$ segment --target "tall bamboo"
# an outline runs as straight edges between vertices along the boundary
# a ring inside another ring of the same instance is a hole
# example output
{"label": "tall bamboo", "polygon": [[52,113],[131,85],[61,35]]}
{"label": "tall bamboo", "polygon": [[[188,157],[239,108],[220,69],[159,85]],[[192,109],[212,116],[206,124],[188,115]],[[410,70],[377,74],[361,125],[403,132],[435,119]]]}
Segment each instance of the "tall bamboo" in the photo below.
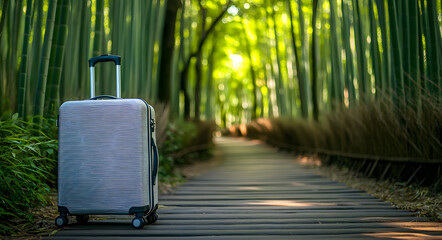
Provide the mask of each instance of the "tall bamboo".
{"label": "tall bamboo", "polygon": [[[6,75],[5,77],[6,71],[6,67],[3,60],[3,54],[0,54],[0,76],[2,80],[0,80],[0,111],[3,110],[4,102],[3,97],[5,94],[5,87],[6,81],[5,83]],[[0,48],[2,45],[2,41],[4,38],[4,30],[6,25],[6,21],[8,14],[9,1],[3,1],[2,8],[2,17],[0,21]]]}
{"label": "tall bamboo", "polygon": [[365,99],[370,92],[368,82],[369,82],[367,74],[367,66],[365,56],[365,46],[364,41],[365,39],[363,33],[360,10],[359,4],[359,0],[352,0],[353,12],[355,37],[357,61],[358,76],[359,94],[360,100]]}
{"label": "tall bamboo", "polygon": [[34,114],[36,116],[43,116],[44,106],[44,100],[46,92],[47,74],[48,73],[49,59],[51,51],[51,46],[53,33],[55,16],[57,7],[57,0],[49,1],[49,4],[46,23],[44,40],[43,47],[40,64],[38,80],[36,98],[35,97]]}
{"label": "tall bamboo", "polygon": [[6,14],[8,10],[9,4],[10,1],[5,1],[7,0],[3,1],[2,10],[2,17],[0,23],[0,42],[1,42],[3,35],[3,31],[5,26],[7,15],[8,14]]}
{"label": "tall bamboo", "polygon": [[[104,28],[103,30],[104,22],[104,0],[96,0],[95,3],[96,4],[95,9],[95,21],[94,32],[93,45],[92,56],[98,56],[103,54],[104,53],[102,47],[102,39],[104,36]],[[103,66],[99,66],[96,70],[97,81],[95,82],[96,86],[96,89],[100,91],[95,93],[97,94],[98,95],[103,91],[104,79],[101,74],[105,71],[103,71]]]}
{"label": "tall bamboo", "polygon": [[164,20],[164,25],[162,31],[163,44],[161,44],[162,51],[160,68],[158,72],[158,76],[157,80],[158,84],[158,100],[167,104],[169,104],[171,100],[171,96],[172,86],[171,87],[172,78],[171,78],[173,66],[173,58],[175,43],[175,28],[176,18],[178,10],[181,6],[181,1],[175,0],[167,0],[166,13]]}
{"label": "tall bamboo", "polygon": [[373,0],[369,0],[369,9],[370,31],[370,40],[371,38],[370,49],[372,66],[372,70],[374,74],[375,78],[376,93],[376,97],[380,97],[380,91],[384,89],[384,82],[383,84],[384,79],[382,78],[381,69],[381,64],[379,48],[378,41],[377,26],[376,19],[374,13],[374,5]]}
{"label": "tall bamboo", "polygon": [[22,51],[20,66],[19,83],[18,95],[17,100],[18,104],[17,109],[19,115],[22,119],[25,118],[25,101],[27,81],[27,74],[28,66],[27,62],[28,56],[28,52],[29,40],[32,27],[31,25],[32,5],[32,0],[27,0],[26,8],[25,21],[25,28],[23,44]]}
{"label": "tall bamboo", "polygon": [[379,16],[379,23],[381,31],[381,44],[383,51],[381,57],[381,66],[383,83],[384,83],[383,87],[383,91],[388,94],[392,94],[391,77],[391,58],[389,48],[389,44],[387,34],[387,18],[385,8],[385,4],[384,0],[376,0],[377,11]]}
{"label": "tall bamboo", "polygon": [[353,59],[353,55],[351,47],[350,37],[349,37],[351,33],[350,28],[350,15],[349,10],[348,3],[342,1],[341,6],[342,10],[342,14],[343,24],[341,33],[345,51],[345,68],[344,81],[345,87],[348,92],[348,98],[349,106],[355,105],[356,101],[356,95],[353,80],[355,77]]}
{"label": "tall bamboo", "polygon": [[8,12],[14,16],[10,16],[12,20],[8,34],[9,34],[9,46],[6,51],[7,53],[7,61],[1,64],[6,66],[7,75],[6,76],[7,81],[6,82],[6,98],[9,102],[9,107],[12,111],[16,111],[17,103],[16,104],[17,97],[16,95],[17,91],[17,80],[16,82],[18,72],[17,65],[18,57],[16,56],[20,53],[21,47],[19,41],[19,36],[22,32],[21,26],[22,16],[23,0],[14,1],[14,8],[10,9],[13,10]]}
{"label": "tall bamboo", "polygon": [[409,37],[409,49],[408,47],[409,55],[409,63],[410,69],[409,75],[410,83],[409,90],[411,99],[414,99],[416,106],[418,114],[421,110],[420,102],[421,96],[420,64],[421,60],[420,59],[421,57],[419,53],[419,42],[422,42],[422,36],[419,32],[419,12],[418,1],[410,1],[408,6],[409,12],[409,17],[408,15],[409,23],[408,27]]}
{"label": "tall bamboo", "polygon": [[[214,115],[214,99],[213,94],[214,88],[213,77],[213,73],[215,61],[215,54],[217,45],[217,41],[212,41],[212,45],[208,58],[207,82],[206,87],[206,99],[205,114],[205,118],[206,120],[213,119]],[[212,37],[212,39],[217,39],[217,37],[215,33]]]}
{"label": "tall bamboo", "polygon": [[43,116],[45,116],[46,117],[49,113],[49,109],[53,107],[49,105],[49,100],[51,93],[52,81],[54,80],[55,66],[57,64],[55,61],[55,57],[57,53],[58,47],[57,48],[58,42],[58,38],[60,34],[61,22],[61,18],[63,14],[62,9],[62,1],[64,0],[60,0],[57,5],[55,21],[54,20],[54,25],[53,36],[51,46],[51,53],[49,59],[49,66],[47,79],[46,88],[47,94],[45,94],[44,107],[44,112]]}
{"label": "tall bamboo", "polygon": [[[317,31],[316,25],[318,8],[318,0],[313,0],[313,4],[312,27],[313,28],[312,35],[312,44],[311,48],[312,50],[311,54],[312,62],[312,90],[311,88],[312,95],[313,117],[315,121],[319,121],[319,104],[318,93],[320,90],[318,87],[318,57],[317,48],[318,44],[317,39],[317,35],[316,31]],[[303,113],[304,118],[305,118],[305,114]],[[293,26],[292,23],[291,21],[291,26]],[[292,36],[293,38],[293,34],[292,32]],[[293,33],[293,28],[292,31]],[[307,115],[308,117],[308,112]]]}
{"label": "tall bamboo", "polygon": [[155,41],[155,48],[156,52],[155,61],[156,63],[154,75],[154,84],[152,87],[153,92],[152,97],[152,99],[156,102],[157,102],[159,98],[158,94],[159,94],[160,73],[163,61],[162,62],[163,56],[163,47],[162,47],[164,43],[163,36],[163,31],[165,24],[165,20],[167,9],[167,4],[168,0],[163,0],[159,6],[158,7],[158,11],[159,13],[156,21],[158,22],[155,33],[156,38]]}
{"label": "tall bamboo", "polygon": [[30,89],[27,92],[27,100],[25,106],[25,110],[26,114],[32,114],[33,109],[34,105],[34,101],[36,93],[33,89],[36,89],[38,81],[33,79],[37,79],[38,77],[40,65],[41,64],[40,59],[42,51],[43,37],[43,33],[42,29],[44,17],[44,8],[43,10],[44,0],[36,0],[35,4],[36,4],[35,12],[36,17],[35,22],[33,25],[33,34],[31,54],[32,57],[30,63],[28,78],[31,81],[27,81],[27,89]]}
{"label": "tall bamboo", "polygon": [[275,14],[275,10],[276,9],[272,8],[271,15],[273,22],[273,31],[275,44],[274,46],[276,59],[277,72],[275,75],[275,89],[277,97],[278,107],[279,111],[281,115],[286,115],[287,110],[286,107],[286,96],[285,94],[282,74],[281,59],[279,48],[279,40],[277,28],[277,24]]}
{"label": "tall bamboo", "polygon": [[427,31],[426,38],[429,44],[427,44],[427,58],[428,74],[429,78],[426,83],[432,95],[438,97],[440,102],[442,102],[442,70],[440,66],[442,65],[442,49],[441,34],[439,30],[440,26],[437,17],[438,16],[437,9],[437,5],[436,0],[426,0],[427,4],[425,13],[427,17],[426,20]]}
{"label": "tall bamboo", "polygon": [[308,34],[306,34],[304,15],[302,7],[302,0],[297,0],[298,9],[299,19],[298,19],[300,31],[301,49],[300,61],[302,74],[301,77],[303,78],[299,78],[299,81],[302,81],[302,88],[300,86],[300,92],[303,88],[303,93],[306,105],[303,107],[307,110],[303,114],[304,118],[308,117],[309,113],[310,103],[310,97],[308,89],[310,89],[309,79],[310,77],[308,63],[309,65],[308,50]]}
{"label": "tall bamboo", "polygon": [[409,7],[409,1],[398,1],[398,11],[397,13],[400,20],[399,28],[401,37],[400,39],[402,43],[402,55],[403,63],[404,85],[405,99],[407,102],[411,100],[412,83],[411,68],[410,47],[411,49],[410,29],[410,25],[409,12],[410,14]]}
{"label": "tall bamboo", "polygon": [[67,35],[67,21],[69,17],[70,9],[69,10],[70,0],[62,0],[61,5],[61,14],[60,25],[58,30],[59,34],[57,41],[57,45],[55,59],[53,78],[51,82],[50,88],[49,106],[48,110],[47,117],[54,118],[58,108],[60,104],[60,85],[62,69],[63,64],[64,60],[65,46]]}
{"label": "tall bamboo", "polygon": [[89,96],[89,84],[87,84],[89,81],[89,70],[87,67],[87,61],[91,56],[89,49],[90,49],[90,42],[91,20],[91,7],[84,3],[81,9],[81,18],[80,27],[81,29],[79,39],[79,49],[78,47],[79,55],[79,60],[78,65],[73,67],[78,68],[79,76],[77,80],[78,82],[80,96],[84,97]]}
{"label": "tall bamboo", "polygon": [[341,50],[338,38],[338,31],[336,11],[335,0],[330,0],[330,29],[331,41],[330,41],[332,72],[332,87],[331,100],[332,108],[336,107],[338,108],[344,105],[344,100],[342,82],[343,82],[342,77],[342,69]]}
{"label": "tall bamboo", "polygon": [[391,66],[392,72],[394,73],[393,77],[392,86],[395,92],[393,96],[396,103],[401,102],[405,102],[404,81],[403,67],[402,60],[402,44],[400,40],[400,36],[398,22],[398,16],[397,12],[396,1],[391,0],[388,5],[389,15],[390,32],[391,40],[391,53],[392,57]]}
{"label": "tall bamboo", "polygon": [[[151,97],[154,91],[152,88],[153,84],[153,69],[154,61],[153,63],[154,58],[155,30],[155,24],[148,24],[148,28],[147,26],[148,31],[147,48],[147,75],[146,77],[149,94],[148,96]],[[158,12],[155,7],[157,6],[152,3],[155,1],[152,1],[150,8],[149,18],[149,22],[152,23],[156,20]]]}
{"label": "tall bamboo", "polygon": [[[194,103],[194,109],[195,119],[198,120],[200,119],[201,92],[202,76],[202,51],[198,51],[196,55],[195,70],[195,87],[194,94],[195,98]],[[201,16],[200,38],[199,42],[201,39],[206,33],[207,11],[203,6],[201,0],[198,0],[199,10],[199,14],[197,15]]]}
{"label": "tall bamboo", "polygon": [[[251,118],[252,120],[256,119],[257,105],[257,92],[256,79],[256,75],[255,70],[253,64],[253,60],[251,50],[251,45],[244,22],[242,21],[241,20],[241,25],[243,32],[243,36],[245,44],[247,56],[249,60],[249,68],[251,80],[252,86],[253,84],[252,95],[252,103]],[[211,57],[213,57],[213,53],[214,49],[212,51]]]}
{"label": "tall bamboo", "polygon": [[[71,10],[69,14],[68,20],[68,24],[67,28],[69,31],[69,37],[67,37],[65,45],[70,47],[65,49],[65,55],[62,67],[60,86],[59,87],[60,101],[64,100],[66,96],[73,95],[78,99],[82,99],[80,93],[83,89],[82,90],[81,80],[79,80],[81,73],[78,68],[80,66],[85,68],[86,62],[79,59],[79,57],[81,50],[79,49],[81,32],[82,11],[83,5],[87,5],[87,1],[71,1]],[[67,91],[64,89],[70,89]]]}
{"label": "tall bamboo", "polygon": [[271,34],[268,32],[271,31],[269,24],[269,14],[266,7],[265,12],[266,16],[265,23],[265,35],[266,39],[265,46],[266,52],[266,59],[264,65],[266,69],[267,77],[266,86],[268,91],[269,107],[269,117],[279,117],[279,111],[278,96],[276,88],[275,77],[274,62],[271,50],[274,46],[271,46]]}

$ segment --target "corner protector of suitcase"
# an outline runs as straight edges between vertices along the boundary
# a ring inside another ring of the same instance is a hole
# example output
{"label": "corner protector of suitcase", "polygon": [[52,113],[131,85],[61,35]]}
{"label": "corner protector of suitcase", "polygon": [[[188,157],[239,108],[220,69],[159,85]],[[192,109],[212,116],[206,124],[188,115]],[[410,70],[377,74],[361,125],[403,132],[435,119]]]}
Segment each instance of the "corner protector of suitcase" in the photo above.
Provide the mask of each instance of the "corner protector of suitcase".
{"label": "corner protector of suitcase", "polygon": [[67,207],[62,206],[58,206],[58,211],[59,213],[63,213],[70,214],[70,213]]}
{"label": "corner protector of suitcase", "polygon": [[144,206],[138,207],[131,207],[129,210],[129,214],[144,213],[148,212],[150,208],[150,206],[148,205]]}

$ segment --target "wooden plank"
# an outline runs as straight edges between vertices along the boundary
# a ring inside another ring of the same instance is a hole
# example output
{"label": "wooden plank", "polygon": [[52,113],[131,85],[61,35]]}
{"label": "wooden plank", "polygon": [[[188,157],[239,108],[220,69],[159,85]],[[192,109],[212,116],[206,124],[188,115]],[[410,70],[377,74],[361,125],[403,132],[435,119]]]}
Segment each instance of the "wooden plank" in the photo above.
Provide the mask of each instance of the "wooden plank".
{"label": "wooden plank", "polygon": [[92,216],[90,224],[84,225],[71,224],[51,238],[56,239],[137,239],[141,238],[154,239],[282,239],[345,239],[400,238],[431,239],[442,238],[442,223],[435,225],[424,222],[426,218],[415,217],[413,213],[396,209],[389,204],[359,190],[350,189],[341,183],[329,180],[316,174],[315,170],[305,168],[294,161],[296,157],[283,153],[254,141],[247,141],[235,139],[218,139],[218,148],[225,160],[216,168],[177,187],[168,195],[160,195],[159,221],[138,231],[132,228],[131,223],[133,216],[126,215],[118,216]]}
{"label": "wooden plank", "polygon": [[322,228],[314,229],[253,229],[231,230],[227,229],[217,230],[178,230],[170,229],[166,231],[162,229],[158,230],[153,226],[146,226],[142,229],[137,230],[135,229],[131,229],[131,226],[126,224],[126,229],[82,229],[67,231],[61,231],[57,234],[60,236],[137,236],[141,237],[148,236],[152,237],[173,236],[177,237],[186,236],[212,236],[216,235],[220,236],[239,235],[264,235],[268,236],[275,235],[305,235],[316,236],[320,235],[326,238],[329,234],[372,234],[378,232],[418,233],[422,234],[431,235],[441,234],[440,232],[426,231],[420,231],[403,228],[380,228],[366,229],[365,227],[357,228],[351,228],[347,229],[343,228],[335,229],[320,229]]}
{"label": "wooden plank", "polygon": [[[192,225],[186,224],[182,225],[178,224],[173,227],[176,232],[180,230],[184,231],[188,230],[201,231],[212,230],[219,231],[226,230],[230,231],[255,230],[262,230],[264,226],[266,229],[283,230],[324,230],[357,229],[363,228],[365,232],[372,232],[371,229],[375,229],[377,230],[382,229],[389,230],[394,226],[384,223],[333,223],[297,224],[271,224],[264,222],[260,224],[244,224],[240,225],[226,224],[216,224],[210,225],[206,224],[201,226],[197,225]],[[92,223],[88,225],[80,225],[76,227],[75,231],[92,229],[97,230],[106,230],[108,224],[113,224],[108,222],[106,224],[98,223]],[[170,226],[166,224],[157,224],[150,226],[145,226],[152,230],[163,230],[166,232],[170,230]],[[114,221],[115,226],[113,230],[121,230],[125,231],[128,230],[127,224],[131,222]],[[440,230],[440,228],[424,225],[419,225],[415,228],[427,228],[431,231]],[[405,224],[402,226],[406,227],[409,226]],[[426,230],[421,232],[428,231]]]}
{"label": "wooden plank", "polygon": [[279,213],[293,213],[302,211],[303,212],[322,212],[326,211],[329,212],[338,211],[342,212],[349,211],[371,211],[375,210],[384,211],[393,211],[395,212],[400,211],[408,213],[410,212],[403,210],[399,210],[390,206],[368,206],[363,205],[359,206],[335,206],[331,207],[327,206],[300,207],[292,208],[294,207],[273,207],[275,206],[267,207],[268,206],[262,207],[222,207],[218,208],[206,207],[174,207],[176,206],[164,207],[158,211],[163,214],[172,213],[178,214],[181,213],[243,213],[252,212],[269,213],[273,213],[276,211]]}
{"label": "wooden plank", "polygon": [[[196,236],[186,237],[180,236],[179,239],[182,240],[248,240],[252,239],[257,240],[269,240],[269,236],[259,236],[255,235],[241,236],[230,235],[228,236]],[[351,235],[327,235],[327,239],[329,240],[352,239],[350,240],[368,239],[372,239],[372,237],[365,236],[361,235]],[[140,240],[140,237],[113,237],[109,236],[103,237],[98,237],[94,236],[93,240],[115,240],[119,239],[132,240]],[[50,239],[58,239],[77,240],[90,239],[90,236],[55,236]],[[296,236],[295,239],[302,240],[306,239],[307,240],[324,239],[324,236],[310,236],[306,235],[304,236]],[[172,240],[176,240],[178,237],[174,237],[143,236],[142,239],[151,239]],[[280,235],[272,235],[270,239],[277,240],[283,240],[294,239],[294,236]]]}
{"label": "wooden plank", "polygon": [[[313,218],[287,218],[267,219],[264,221],[261,219],[202,219],[186,220],[186,221],[174,219],[162,219],[154,225],[158,225],[176,226],[181,225],[241,225],[260,224],[264,229],[266,224],[278,224],[282,225],[287,224],[336,224],[355,223],[363,225],[371,223],[381,223],[393,225],[411,223],[416,225],[414,226],[420,226],[416,224],[427,224],[432,222],[420,222],[428,220],[424,218],[406,217],[400,216],[402,217],[378,217],[356,218],[352,217],[336,218],[323,218],[319,217]],[[94,224],[99,225],[101,224],[105,229],[108,224],[118,224],[118,225],[130,223],[133,217],[118,217],[102,220],[91,220]]]}
{"label": "wooden plank", "polygon": [[343,218],[353,217],[355,218],[378,217],[395,217],[408,216],[413,215],[412,213],[396,212],[379,211],[375,212],[373,211],[369,212],[359,213],[357,211],[353,212],[340,212],[338,213],[334,212],[330,213],[326,212],[322,213],[289,213],[291,214],[277,213],[279,214],[272,213],[238,214],[221,214],[223,213],[215,214],[165,214],[161,215],[160,219],[173,219],[175,220],[180,219],[184,220],[203,219],[260,219],[283,218],[289,219],[292,218]]}

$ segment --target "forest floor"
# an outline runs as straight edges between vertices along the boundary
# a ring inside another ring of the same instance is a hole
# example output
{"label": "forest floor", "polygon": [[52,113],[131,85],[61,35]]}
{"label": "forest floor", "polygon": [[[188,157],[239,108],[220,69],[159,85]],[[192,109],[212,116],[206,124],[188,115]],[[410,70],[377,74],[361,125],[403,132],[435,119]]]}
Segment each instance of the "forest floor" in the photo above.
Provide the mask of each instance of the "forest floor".
{"label": "forest floor", "polygon": [[428,217],[433,221],[442,222],[442,193],[434,191],[433,189],[426,187],[414,185],[406,185],[402,182],[396,182],[388,180],[381,181],[374,178],[368,178],[354,171],[345,170],[341,169],[334,165],[326,166],[322,165],[320,160],[315,156],[298,156],[297,161],[302,164],[309,167],[319,169],[319,174],[333,180],[341,182],[354,189],[357,189],[365,191],[378,198],[389,202],[394,206],[400,209],[407,210],[415,213],[420,217]]}
{"label": "forest floor", "polygon": [[[308,167],[316,169],[318,174],[343,183],[352,188],[365,191],[380,199],[390,202],[397,208],[414,212],[419,216],[429,217],[433,221],[440,222],[442,219],[442,194],[433,192],[429,189],[425,187],[413,186],[404,186],[404,184],[399,182],[379,181],[374,179],[361,176],[355,173],[340,169],[334,166],[321,166],[320,161],[317,157],[299,155],[295,161]],[[57,195],[55,190],[49,195],[49,203],[47,206],[33,210],[32,212],[35,216],[34,223],[22,222],[14,222],[17,233],[10,237],[4,237],[0,236],[0,239],[7,239],[11,238],[18,239],[39,239],[43,236],[53,235],[60,229],[54,226],[54,219],[58,216],[57,205]],[[188,165],[180,167],[179,171],[184,177],[183,181],[179,182],[164,183],[160,185],[161,193],[168,193],[173,188],[182,182],[199,175],[213,168],[221,163],[222,158],[213,157],[210,159],[192,162]]]}

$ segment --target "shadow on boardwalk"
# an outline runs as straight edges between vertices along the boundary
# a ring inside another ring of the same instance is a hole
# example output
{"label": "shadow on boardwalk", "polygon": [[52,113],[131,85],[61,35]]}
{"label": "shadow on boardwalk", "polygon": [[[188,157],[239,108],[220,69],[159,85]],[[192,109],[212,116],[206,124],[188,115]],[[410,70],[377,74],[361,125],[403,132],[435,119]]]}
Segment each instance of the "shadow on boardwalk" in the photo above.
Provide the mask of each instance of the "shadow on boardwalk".
{"label": "shadow on boardwalk", "polygon": [[340,183],[329,180],[294,162],[294,156],[282,153],[257,141],[250,141],[228,138],[220,138],[216,140],[218,150],[216,154],[224,159],[220,165],[176,188],[172,193],[160,196],[159,221],[152,225],[147,225],[141,230],[133,229],[130,223],[132,216],[114,216],[101,220],[97,220],[85,225],[72,224],[56,234],[53,239],[116,239],[120,238],[185,239],[379,239],[442,239],[442,223],[425,222],[423,218],[413,217],[412,213],[396,209],[389,204],[381,201],[364,192],[351,189]]}

